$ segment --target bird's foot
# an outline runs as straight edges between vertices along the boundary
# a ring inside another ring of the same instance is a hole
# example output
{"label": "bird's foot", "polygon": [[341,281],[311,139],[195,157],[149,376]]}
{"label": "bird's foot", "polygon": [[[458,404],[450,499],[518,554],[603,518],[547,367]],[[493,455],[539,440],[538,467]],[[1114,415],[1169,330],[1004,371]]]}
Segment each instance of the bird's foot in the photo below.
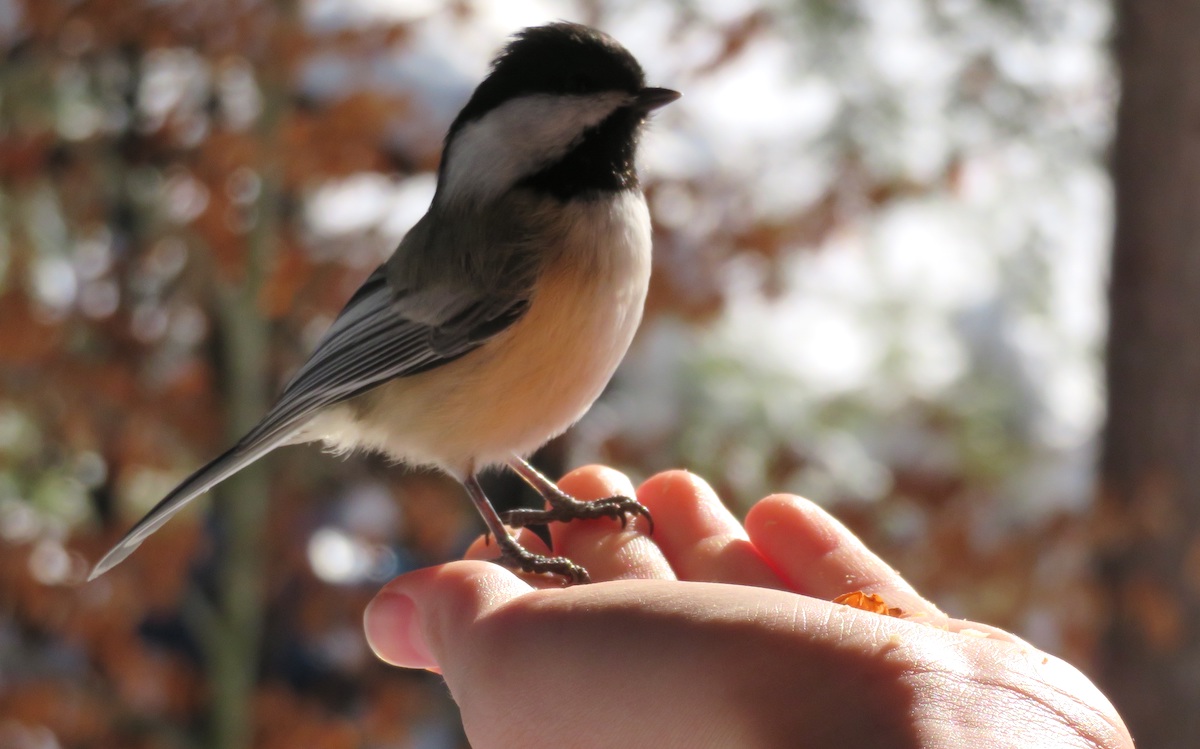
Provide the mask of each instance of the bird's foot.
{"label": "bird's foot", "polygon": [[546,524],[552,522],[567,522],[577,519],[609,518],[619,520],[623,529],[631,516],[643,516],[648,520],[650,533],[654,530],[653,520],[647,508],[635,498],[621,495],[617,495],[590,501],[581,501],[555,488],[555,492],[545,497],[550,505],[548,509],[541,510],[524,508],[511,510],[502,514],[503,522],[512,527]]}
{"label": "bird's foot", "polygon": [[567,585],[585,584],[591,581],[586,569],[564,557],[550,557],[538,555],[528,551],[510,539],[511,543],[500,543],[501,555],[494,561],[508,568],[527,573],[558,575],[565,579]]}

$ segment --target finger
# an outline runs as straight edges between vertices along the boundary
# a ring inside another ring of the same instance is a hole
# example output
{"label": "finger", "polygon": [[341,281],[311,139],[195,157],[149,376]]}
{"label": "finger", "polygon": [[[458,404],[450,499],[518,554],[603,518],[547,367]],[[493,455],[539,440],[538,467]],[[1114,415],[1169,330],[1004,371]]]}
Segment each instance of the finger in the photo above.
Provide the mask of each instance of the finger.
{"label": "finger", "polygon": [[1021,638],[1014,634],[994,626],[974,621],[948,618],[943,622],[933,622],[934,625],[965,637],[974,637],[1006,642],[1022,647],[1030,651],[1034,650],[1033,646]]}
{"label": "finger", "polygon": [[[552,523],[550,529],[555,553],[568,557],[588,570],[593,582],[622,579],[676,579],[670,565],[654,542],[643,533],[644,521],[632,520],[623,530],[616,521],[608,519],[574,520],[568,523]],[[558,484],[559,488],[577,499],[590,500],[619,495],[634,496],[633,486],[622,473],[603,466],[587,466],[566,474]]]}
{"label": "finger", "polygon": [[652,537],[679,579],[704,582],[719,582],[782,589],[784,584],[750,541],[743,527],[722,503],[710,486],[699,477],[689,472],[677,470],[658,474],[647,481],[638,489],[638,498],[649,510],[655,521],[655,531]]}
{"label": "finger", "polygon": [[455,658],[469,657],[470,649],[465,647],[451,648],[450,644],[463,640],[462,631],[479,618],[508,601],[533,590],[528,584],[498,565],[472,560],[431,567],[400,576],[384,587],[369,604],[364,613],[364,628],[369,645],[380,659],[397,666],[438,670],[462,666]]}
{"label": "finger", "polygon": [[860,591],[878,594],[889,606],[901,608],[907,616],[925,616],[943,619],[945,615],[930,602],[921,597],[898,573],[863,545],[861,541],[833,517],[810,501],[793,495],[772,495],[760,501],[748,513],[745,526],[751,541],[794,591],[828,600],[849,592]]}

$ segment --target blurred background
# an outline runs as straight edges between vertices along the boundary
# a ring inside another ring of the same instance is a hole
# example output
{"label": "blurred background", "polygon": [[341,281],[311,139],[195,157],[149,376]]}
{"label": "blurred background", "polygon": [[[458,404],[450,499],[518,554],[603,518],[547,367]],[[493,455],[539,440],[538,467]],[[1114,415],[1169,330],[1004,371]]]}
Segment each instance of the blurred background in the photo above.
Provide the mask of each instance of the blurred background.
{"label": "blurred background", "polygon": [[[552,475],[587,462],[606,461],[638,479],[679,466],[704,475],[738,513],[772,490],[801,493],[827,506],[948,613],[1005,627],[1079,666],[1113,698],[1142,747],[1192,747],[1200,726],[1200,346],[1200,13],[1192,0],[1039,2],[1031,0],[151,0],[0,0],[0,748],[437,749],[465,746],[453,704],[436,676],[392,670],[374,662],[361,633],[361,609],[382,583],[403,571],[455,558],[481,527],[455,483],[364,456],[336,458],[307,447],[281,450],[172,522],[111,574],[82,586],[91,563],[173,485],[254,422],[355,288],[427,208],[444,131],[509,33],[559,17],[594,24],[617,36],[646,66],[649,82],[686,93],[652,121],[640,162],[656,226],[655,273],[645,324],[613,385],[583,421],[536,459]],[[510,504],[531,500],[500,475],[489,489]]]}

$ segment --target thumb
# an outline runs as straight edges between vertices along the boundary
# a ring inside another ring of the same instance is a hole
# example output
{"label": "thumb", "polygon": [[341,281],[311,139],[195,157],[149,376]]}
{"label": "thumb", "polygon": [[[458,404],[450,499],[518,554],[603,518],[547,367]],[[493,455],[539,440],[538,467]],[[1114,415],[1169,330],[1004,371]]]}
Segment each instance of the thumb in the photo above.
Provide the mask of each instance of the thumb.
{"label": "thumb", "polygon": [[459,561],[402,575],[386,585],[369,604],[364,613],[364,628],[369,645],[379,658],[396,666],[452,672],[458,664],[471,657],[470,625],[495,609],[533,589],[509,571],[493,563],[478,561]]}

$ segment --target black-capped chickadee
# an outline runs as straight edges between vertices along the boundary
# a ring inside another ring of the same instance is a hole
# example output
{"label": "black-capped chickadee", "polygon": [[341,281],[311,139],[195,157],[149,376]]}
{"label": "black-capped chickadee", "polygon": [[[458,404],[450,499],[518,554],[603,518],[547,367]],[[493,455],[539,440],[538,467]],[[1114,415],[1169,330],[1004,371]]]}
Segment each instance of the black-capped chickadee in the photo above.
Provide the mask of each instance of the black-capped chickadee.
{"label": "black-capped chickadee", "polygon": [[633,56],[611,37],[580,24],[557,23],[521,31],[504,49],[448,130],[432,205],[387,261],[365,280],[262,421],[229,450],[188,477],[129,531],[92,571],[91,580],[120,562],[189,501],[281,445],[321,440],[335,450],[372,449],[407,463],[437,467],[462,482],[499,545],[502,561],[523,571],[560,574],[573,582],[587,581],[586,571],[564,558],[532,555],[512,539],[476,479],[482,468],[507,463],[548,501],[548,510],[517,510],[504,517],[511,526],[581,518],[649,515],[635,499],[621,496],[587,503],[570,498],[525,461],[525,457],[578,420],[598,397],[625,354],[641,317],[651,269],[651,223],[633,164],[640,131],[649,113],[679,98],[678,92],[646,86],[642,69]]}

